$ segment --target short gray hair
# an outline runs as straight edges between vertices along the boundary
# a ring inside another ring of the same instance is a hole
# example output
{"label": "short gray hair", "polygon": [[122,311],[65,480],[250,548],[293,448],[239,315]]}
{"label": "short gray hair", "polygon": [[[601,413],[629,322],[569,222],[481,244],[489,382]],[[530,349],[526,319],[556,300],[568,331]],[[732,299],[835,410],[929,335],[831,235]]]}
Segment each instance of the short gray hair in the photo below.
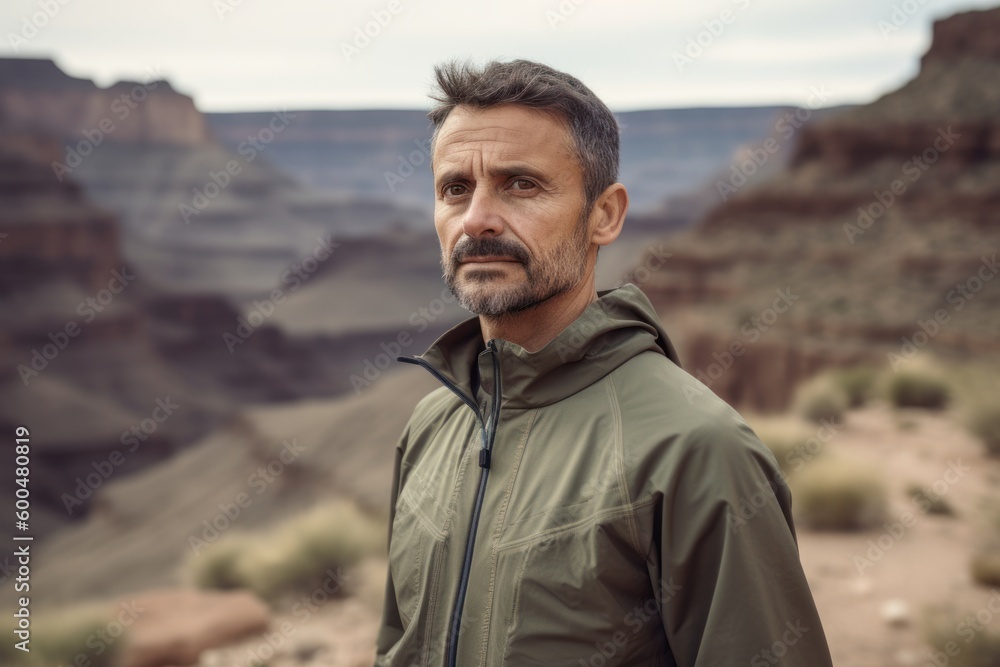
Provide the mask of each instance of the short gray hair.
{"label": "short gray hair", "polygon": [[511,104],[548,111],[560,118],[569,129],[583,173],[587,211],[592,207],[600,193],[618,180],[620,142],[618,124],[612,112],[594,93],[575,77],[539,63],[526,60],[514,60],[509,62],[491,61],[479,69],[468,62],[452,61],[435,67],[437,90],[431,96],[437,103],[428,115],[434,126],[434,139],[451,111],[461,105],[482,108]]}

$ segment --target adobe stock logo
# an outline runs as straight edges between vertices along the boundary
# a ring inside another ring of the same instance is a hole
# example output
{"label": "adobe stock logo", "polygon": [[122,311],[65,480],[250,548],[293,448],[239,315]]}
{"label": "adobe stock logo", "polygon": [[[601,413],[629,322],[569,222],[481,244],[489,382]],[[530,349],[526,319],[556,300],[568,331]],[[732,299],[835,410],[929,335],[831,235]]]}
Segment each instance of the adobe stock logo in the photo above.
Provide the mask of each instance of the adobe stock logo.
{"label": "adobe stock logo", "polygon": [[38,0],[37,5],[39,10],[30,15],[22,15],[22,24],[19,32],[7,32],[7,38],[12,50],[16,53],[43,29],[59,14],[63,6],[67,5],[71,0]]}
{"label": "adobe stock logo", "polygon": [[146,83],[136,83],[128,92],[115,97],[108,108],[108,112],[90,127],[81,130],[82,138],[74,144],[67,144],[64,149],[65,157],[63,162],[52,161],[51,166],[58,181],[63,182],[66,176],[70,174],[110,136],[158,87],[164,77],[158,66],[147,68]]}

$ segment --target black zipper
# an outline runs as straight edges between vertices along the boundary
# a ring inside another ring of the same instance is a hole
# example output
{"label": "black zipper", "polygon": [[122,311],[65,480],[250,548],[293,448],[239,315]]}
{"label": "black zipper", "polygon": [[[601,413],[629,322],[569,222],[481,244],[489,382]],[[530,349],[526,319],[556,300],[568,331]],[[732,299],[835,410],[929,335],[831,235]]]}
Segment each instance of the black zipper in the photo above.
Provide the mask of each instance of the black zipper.
{"label": "black zipper", "polygon": [[457,648],[463,610],[468,587],[477,529],[484,498],[490,463],[491,453],[496,433],[501,401],[501,386],[498,350],[493,338],[486,343],[492,357],[494,382],[490,415],[485,423],[478,406],[472,398],[465,394],[426,361],[417,357],[399,356],[398,361],[419,365],[427,370],[472,409],[480,424],[482,445],[479,455],[480,476],[477,495],[473,509],[466,544],[462,570],[458,588],[451,615],[449,632],[447,640],[447,667],[457,667]]}

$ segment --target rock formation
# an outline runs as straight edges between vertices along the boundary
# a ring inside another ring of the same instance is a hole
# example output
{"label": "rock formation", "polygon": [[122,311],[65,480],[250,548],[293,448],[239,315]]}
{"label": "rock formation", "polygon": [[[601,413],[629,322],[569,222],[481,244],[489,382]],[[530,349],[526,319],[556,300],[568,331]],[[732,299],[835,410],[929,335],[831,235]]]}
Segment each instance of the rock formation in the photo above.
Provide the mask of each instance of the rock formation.
{"label": "rock formation", "polygon": [[1000,283],[995,253],[1000,244],[1000,46],[1000,9],[962,13],[935,23],[933,42],[915,79],[868,105],[849,109],[801,127],[788,168],[764,182],[743,189],[714,209],[689,233],[666,241],[674,256],[642,284],[680,341],[686,367],[725,399],[762,410],[785,407],[795,383],[825,367],[865,362],[893,366],[923,350],[963,359],[1000,352]]}
{"label": "rock formation", "polygon": [[[231,420],[241,403],[292,400],[349,391],[351,374],[361,372],[360,360],[379,352],[378,340],[392,340],[399,327],[386,321],[374,342],[370,333],[348,332],[337,338],[318,335],[290,336],[258,314],[250,323],[226,294],[164,291],[123,257],[118,219],[93,203],[71,178],[55,179],[48,165],[61,144],[56,139],[0,126],[0,428],[29,427],[35,447],[32,460],[32,531],[38,540],[100,508],[107,483],[166,460],[216,427]],[[0,494],[13,496],[13,467],[0,469]],[[426,344],[432,331],[414,344]],[[227,346],[226,334],[237,337]]]}
{"label": "rock formation", "polygon": [[72,145],[79,141],[98,144],[104,141],[154,144],[197,145],[210,141],[209,128],[191,98],[172,89],[157,70],[149,70],[143,82],[122,81],[106,88],[100,88],[90,80],[71,77],[60,70],[53,61],[46,59],[0,58],[0,115],[13,124],[42,131]]}

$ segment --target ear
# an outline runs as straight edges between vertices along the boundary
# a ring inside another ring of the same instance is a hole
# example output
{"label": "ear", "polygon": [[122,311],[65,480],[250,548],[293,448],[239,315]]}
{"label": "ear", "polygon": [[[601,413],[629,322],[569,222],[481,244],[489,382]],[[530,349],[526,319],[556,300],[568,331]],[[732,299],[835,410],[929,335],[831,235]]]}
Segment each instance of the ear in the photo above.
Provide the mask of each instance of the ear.
{"label": "ear", "polygon": [[607,245],[616,240],[622,229],[628,207],[628,196],[625,186],[620,183],[614,183],[604,190],[598,198],[591,213],[591,221],[592,227],[591,242],[599,246]]}

